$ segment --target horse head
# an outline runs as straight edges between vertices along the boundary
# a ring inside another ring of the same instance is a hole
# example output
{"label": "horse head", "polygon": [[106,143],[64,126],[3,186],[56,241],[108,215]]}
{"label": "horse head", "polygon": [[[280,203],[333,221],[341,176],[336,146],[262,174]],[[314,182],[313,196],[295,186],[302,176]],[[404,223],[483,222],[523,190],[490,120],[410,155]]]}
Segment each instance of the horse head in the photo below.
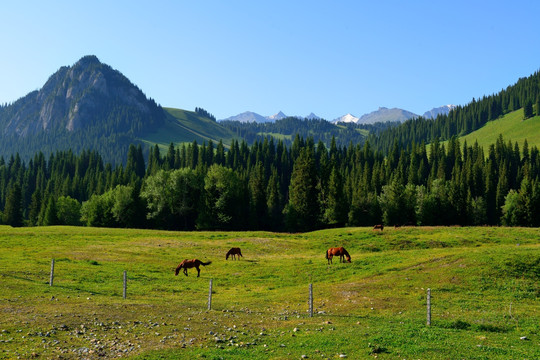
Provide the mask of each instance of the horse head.
{"label": "horse head", "polygon": [[182,268],[183,267],[183,263],[179,264],[175,270],[175,276],[177,276]]}

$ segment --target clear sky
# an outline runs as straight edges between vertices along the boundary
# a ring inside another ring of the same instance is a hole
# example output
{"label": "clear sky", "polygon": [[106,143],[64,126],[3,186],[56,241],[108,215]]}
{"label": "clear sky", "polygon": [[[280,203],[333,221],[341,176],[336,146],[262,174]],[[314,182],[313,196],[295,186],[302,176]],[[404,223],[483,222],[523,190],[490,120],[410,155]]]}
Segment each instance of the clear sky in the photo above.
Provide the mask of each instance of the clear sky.
{"label": "clear sky", "polygon": [[489,1],[405,1],[328,0],[324,1],[262,0],[237,1],[233,0],[71,1],[9,1],[0,7],[0,31],[2,42],[0,61],[0,103],[10,103],[32,91],[41,88],[48,78],[63,65],[71,66],[82,56],[91,54],[118,70],[162,106],[192,110],[201,106],[220,119],[249,110],[269,116],[281,110],[286,114],[304,116],[312,112],[328,120],[350,113],[359,116],[375,110],[380,106],[402,108],[418,114],[445,104],[466,104],[474,97],[493,94],[540,69],[540,0]]}

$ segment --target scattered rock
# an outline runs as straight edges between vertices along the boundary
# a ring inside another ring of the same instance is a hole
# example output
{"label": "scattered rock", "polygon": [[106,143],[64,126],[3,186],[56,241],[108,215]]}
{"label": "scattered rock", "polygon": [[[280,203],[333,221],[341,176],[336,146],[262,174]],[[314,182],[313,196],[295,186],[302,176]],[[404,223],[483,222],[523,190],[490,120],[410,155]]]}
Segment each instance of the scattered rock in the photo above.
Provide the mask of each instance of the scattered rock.
{"label": "scattered rock", "polygon": [[520,337],[520,340],[530,340],[526,337],[528,336],[524,336]]}

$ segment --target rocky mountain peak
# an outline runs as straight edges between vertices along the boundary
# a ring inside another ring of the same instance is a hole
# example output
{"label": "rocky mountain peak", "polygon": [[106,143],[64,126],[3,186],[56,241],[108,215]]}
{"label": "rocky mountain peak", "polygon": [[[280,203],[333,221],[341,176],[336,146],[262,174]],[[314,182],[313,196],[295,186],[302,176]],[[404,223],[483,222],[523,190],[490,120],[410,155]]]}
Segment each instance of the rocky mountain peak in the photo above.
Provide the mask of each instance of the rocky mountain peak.
{"label": "rocky mountain peak", "polygon": [[[13,104],[13,116],[8,119],[3,130],[3,134],[15,134],[22,136],[34,135],[39,132],[62,128],[70,132],[87,127],[92,127],[106,120],[114,110],[122,108],[124,113],[131,112],[131,117],[135,114],[140,117],[148,116],[158,106],[152,101],[147,99],[145,95],[123,75],[118,71],[103,63],[94,55],[89,55],[83,57],[72,66],[64,66],[51,76],[39,91],[30,93]],[[129,123],[123,125],[129,128]],[[125,122],[129,122],[126,117]]]}

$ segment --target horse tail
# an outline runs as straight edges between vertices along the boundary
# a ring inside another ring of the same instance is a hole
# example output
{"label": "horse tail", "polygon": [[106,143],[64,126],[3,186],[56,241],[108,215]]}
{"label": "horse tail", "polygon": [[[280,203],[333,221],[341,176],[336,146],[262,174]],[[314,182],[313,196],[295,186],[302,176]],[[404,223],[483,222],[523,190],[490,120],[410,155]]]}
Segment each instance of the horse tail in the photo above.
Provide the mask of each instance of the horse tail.
{"label": "horse tail", "polygon": [[204,266],[212,264],[211,263],[211,261],[206,262],[206,263],[201,261],[201,265],[205,265]]}
{"label": "horse tail", "polygon": [[238,255],[243,257],[243,256],[240,249],[238,249]]}
{"label": "horse tail", "polygon": [[325,258],[328,259],[329,259],[328,253],[329,251],[328,249],[325,254]]}

